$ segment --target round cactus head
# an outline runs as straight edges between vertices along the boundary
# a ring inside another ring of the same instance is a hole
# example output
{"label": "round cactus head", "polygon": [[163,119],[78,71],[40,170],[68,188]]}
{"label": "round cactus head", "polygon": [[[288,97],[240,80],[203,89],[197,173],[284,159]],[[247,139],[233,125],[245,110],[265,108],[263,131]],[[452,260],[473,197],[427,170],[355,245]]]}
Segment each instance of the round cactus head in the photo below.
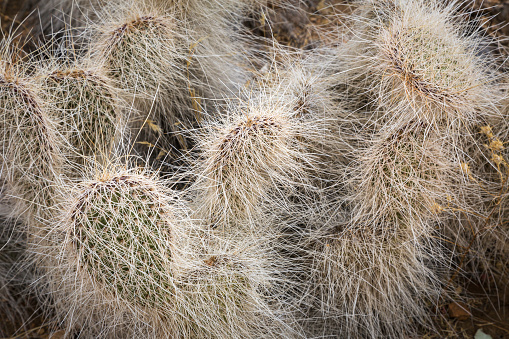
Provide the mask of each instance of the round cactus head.
{"label": "round cactus head", "polygon": [[[233,171],[237,168],[246,166],[250,163],[255,162],[262,166],[268,163],[263,160],[274,161],[278,153],[278,148],[285,144],[285,138],[283,128],[285,121],[273,116],[268,116],[258,115],[256,116],[249,116],[239,121],[228,130],[218,144],[218,152],[214,162],[220,176],[228,176],[228,172]],[[257,158],[256,154],[252,154],[252,150],[260,152],[262,158]]]}
{"label": "round cactus head", "polygon": [[400,128],[386,128],[373,140],[369,148],[364,150],[358,164],[358,172],[352,186],[356,196],[356,203],[357,216],[360,220],[385,220],[388,224],[416,226],[433,216],[437,211],[438,206],[446,204],[446,198],[449,194],[447,181],[454,177],[456,166],[454,164],[452,152],[448,147],[446,140],[441,139],[430,126],[423,122],[413,122]]}
{"label": "round cactus head", "polygon": [[[426,107],[421,114],[443,114],[437,118],[460,118],[465,120],[472,117],[473,112],[464,111],[464,105],[472,106],[472,100],[481,99],[479,91],[483,86],[484,77],[479,70],[479,63],[469,50],[469,42],[458,37],[453,26],[444,22],[437,22],[436,18],[426,24],[420,21],[424,18],[414,19],[406,18],[406,20],[396,21],[392,25],[382,32],[380,45],[382,61],[386,63],[385,74],[389,76],[398,90],[394,94],[402,98],[407,98],[416,105]],[[386,100],[397,100],[395,97]]]}
{"label": "round cactus head", "polygon": [[[203,213],[202,218],[206,219],[211,218],[213,223],[225,221],[231,224],[241,224],[241,220],[256,218],[267,204],[275,207],[282,200],[288,201],[288,197],[292,195],[292,203],[298,204],[307,199],[306,193],[315,194],[326,171],[330,171],[330,161],[323,152],[337,146],[337,137],[333,132],[335,123],[332,118],[335,108],[328,99],[318,96],[321,88],[317,80],[302,64],[290,66],[282,72],[274,66],[273,71],[261,76],[258,83],[254,84],[247,95],[249,99],[240,103],[232,100],[228,102],[227,114],[218,119],[209,121],[202,132],[197,133],[197,144],[203,152],[194,170],[198,173],[196,185],[199,203],[198,210]],[[291,204],[285,203],[285,209],[289,209]]]}
{"label": "round cactus head", "polygon": [[[197,184],[201,211],[216,221],[232,221],[238,225],[240,220],[245,220],[260,215],[263,205],[270,204],[273,208],[282,200],[286,200],[285,209],[289,208],[288,197],[292,195],[292,202],[298,204],[308,198],[306,194],[314,195],[321,184],[320,180],[330,171],[329,151],[338,149],[338,139],[334,132],[337,124],[335,115],[336,108],[327,97],[320,95],[322,88],[318,77],[301,64],[294,65],[277,62],[268,74],[261,74],[258,82],[254,84],[246,95],[250,98],[241,102],[229,100],[227,113],[219,119],[209,121],[201,134],[197,134],[197,143],[203,152],[196,171],[198,175]],[[283,66],[289,66],[282,71]]]}
{"label": "round cactus head", "polygon": [[[158,10],[156,6],[133,5],[118,8],[115,17],[111,18],[98,28],[100,33],[94,46],[94,57],[104,65],[107,75],[115,81],[118,87],[123,89],[128,102],[132,102],[139,115],[132,122],[132,127],[136,131],[135,149],[145,156],[149,162],[159,161],[161,153],[171,157],[174,152],[186,151],[192,147],[183,135],[182,130],[193,126],[200,117],[202,112],[201,99],[204,95],[202,88],[208,87],[201,70],[191,69],[191,62],[193,50],[189,45],[196,42],[189,42],[186,35],[182,33],[183,29],[173,14]],[[162,151],[152,154],[156,148]]]}
{"label": "round cactus head", "polygon": [[205,181],[202,186],[206,193],[202,196],[205,200],[204,208],[216,218],[223,220],[234,220],[256,214],[259,207],[260,200],[275,183],[289,173],[299,168],[296,162],[296,150],[292,149],[296,132],[289,116],[276,109],[259,110],[260,107],[253,107],[252,111],[245,115],[239,114],[229,121],[223,121],[220,126],[211,126],[212,135],[207,135],[201,143],[204,150],[203,167]]}
{"label": "round cactus head", "polygon": [[109,80],[98,71],[80,67],[72,67],[67,69],[51,71],[49,75],[45,76],[43,88],[47,98],[52,104],[51,108],[55,110],[55,115],[59,116],[65,133],[79,162],[79,158],[93,156],[97,159],[107,157],[111,150],[118,135],[118,130],[122,128],[123,123],[116,91],[109,84]]}
{"label": "round cactus head", "polygon": [[[110,76],[119,81],[121,87],[135,94],[140,95],[154,96],[159,92],[164,92],[170,84],[165,83],[167,79],[172,79],[176,72],[180,73],[177,68],[185,64],[177,64],[180,56],[175,41],[175,21],[170,17],[149,11],[134,10],[134,13],[130,13],[100,28],[102,32],[98,39],[97,51],[101,59],[105,63],[105,67]],[[186,84],[179,84],[185,88]]]}
{"label": "round cactus head", "polygon": [[173,279],[172,264],[175,255],[174,251],[175,243],[179,241],[179,233],[176,226],[178,221],[163,187],[152,179],[139,175],[127,174],[110,175],[100,180],[92,182],[85,186],[72,207],[70,237],[79,258],[79,262],[96,282],[101,284],[114,295],[122,299],[144,307],[154,307],[172,303]]}
{"label": "round cactus head", "polygon": [[392,5],[388,5],[386,0],[370,0],[363,5],[364,11],[353,19],[359,23],[354,36],[340,53],[345,60],[347,69],[338,79],[343,76],[349,90],[356,95],[351,99],[356,102],[356,108],[367,107],[371,110],[383,108],[387,114],[385,120],[408,122],[417,119],[435,122],[453,127],[458,130],[479,122],[485,117],[498,115],[493,105],[497,99],[494,73],[486,67],[490,62],[490,55],[483,51],[484,42],[480,36],[472,33],[472,27],[466,27],[456,16],[456,7],[436,1],[408,0],[391,1]]}

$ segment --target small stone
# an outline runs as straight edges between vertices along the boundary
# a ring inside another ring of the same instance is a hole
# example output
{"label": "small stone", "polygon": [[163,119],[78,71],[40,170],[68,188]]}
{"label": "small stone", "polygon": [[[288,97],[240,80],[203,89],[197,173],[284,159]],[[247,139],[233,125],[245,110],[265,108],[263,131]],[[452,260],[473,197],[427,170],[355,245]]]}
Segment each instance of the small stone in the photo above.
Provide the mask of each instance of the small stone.
{"label": "small stone", "polygon": [[462,321],[464,320],[468,320],[471,316],[471,314],[468,307],[465,303],[459,302],[453,302],[448,305],[448,313],[449,317]]}
{"label": "small stone", "polygon": [[476,333],[475,334],[474,339],[494,339],[488,334],[484,333],[482,329],[478,329]]}

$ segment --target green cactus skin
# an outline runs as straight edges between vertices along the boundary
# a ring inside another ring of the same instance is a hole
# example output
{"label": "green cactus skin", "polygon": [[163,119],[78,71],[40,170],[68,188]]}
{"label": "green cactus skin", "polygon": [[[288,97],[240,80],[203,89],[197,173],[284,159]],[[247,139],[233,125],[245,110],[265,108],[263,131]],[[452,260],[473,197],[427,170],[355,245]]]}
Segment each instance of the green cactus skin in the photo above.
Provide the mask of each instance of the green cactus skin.
{"label": "green cactus skin", "polygon": [[111,289],[112,293],[127,301],[146,307],[156,307],[157,305],[171,303],[173,298],[172,273],[171,269],[173,240],[176,235],[173,231],[175,224],[174,216],[166,198],[158,191],[158,187],[142,176],[130,175],[114,176],[106,181],[92,183],[81,193],[72,209],[72,239],[81,263],[95,280]]}

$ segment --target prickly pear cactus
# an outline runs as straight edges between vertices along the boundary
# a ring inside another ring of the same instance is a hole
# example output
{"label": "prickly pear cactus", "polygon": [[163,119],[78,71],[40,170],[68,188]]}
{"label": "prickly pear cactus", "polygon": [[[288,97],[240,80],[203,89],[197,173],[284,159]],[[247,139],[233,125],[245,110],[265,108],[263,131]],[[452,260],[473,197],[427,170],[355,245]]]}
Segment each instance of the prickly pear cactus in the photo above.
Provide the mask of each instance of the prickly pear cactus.
{"label": "prickly pear cactus", "polygon": [[122,110],[117,90],[112,86],[109,79],[102,74],[101,70],[77,66],[54,70],[44,77],[44,81],[42,85],[44,95],[55,115],[61,118],[61,132],[66,136],[70,146],[74,148],[68,151],[70,157],[82,164],[82,157],[93,157],[98,161],[108,157],[121,135],[125,119],[123,119]]}
{"label": "prickly pear cactus", "polygon": [[172,18],[164,15],[147,13],[148,14],[132,17],[127,17],[119,21],[117,25],[107,29],[99,39],[100,43],[99,50],[105,63],[105,67],[112,76],[120,81],[122,88],[144,94],[153,95],[160,85],[167,86],[170,84],[164,84],[161,77],[174,77],[174,67],[178,67],[178,59],[179,55],[174,32],[176,25]]}
{"label": "prickly pear cactus", "polygon": [[57,199],[53,186],[61,168],[63,160],[61,152],[62,139],[58,131],[58,120],[48,112],[46,103],[42,100],[38,88],[35,83],[24,74],[25,67],[12,62],[4,50],[0,64],[0,128],[1,132],[0,145],[2,152],[3,171],[2,176],[7,182],[10,195],[15,198],[15,216],[23,215],[29,220],[33,217],[39,217],[46,218],[47,207],[53,205]]}
{"label": "prickly pear cactus", "polygon": [[172,263],[174,256],[172,249],[179,240],[178,221],[170,205],[170,198],[165,195],[164,189],[141,175],[125,174],[111,177],[104,180],[89,183],[76,199],[75,205],[71,209],[72,213],[69,227],[70,239],[73,244],[80,263],[97,282],[107,286],[111,293],[138,305],[155,307],[160,304],[172,303],[173,278]]}

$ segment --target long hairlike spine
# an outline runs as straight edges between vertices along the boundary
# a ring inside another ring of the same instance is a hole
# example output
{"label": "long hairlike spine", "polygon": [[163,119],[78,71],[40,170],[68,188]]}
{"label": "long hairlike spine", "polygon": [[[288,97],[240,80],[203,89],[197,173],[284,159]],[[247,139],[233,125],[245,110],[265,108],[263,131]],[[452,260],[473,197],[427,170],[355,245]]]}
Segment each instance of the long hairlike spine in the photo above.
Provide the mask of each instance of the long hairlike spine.
{"label": "long hairlike spine", "polygon": [[[439,270],[456,266],[433,239],[451,239],[453,244],[471,233],[450,223],[445,216],[459,210],[470,211],[472,202],[478,195],[475,188],[468,184],[468,167],[465,163],[474,140],[476,125],[497,117],[496,103],[496,85],[492,89],[493,78],[479,54],[479,39],[462,33],[463,28],[452,16],[452,7],[416,0],[392,2],[369,0],[361,6],[364,10],[357,19],[360,23],[345,50],[346,70],[342,75],[349,91],[345,97],[353,101],[360,126],[370,128],[372,135],[359,143],[364,148],[357,151],[359,161],[350,163],[349,171],[356,174],[346,199],[351,203],[348,219],[330,239],[325,238],[318,250],[323,252],[325,271],[321,286],[334,296],[334,289],[327,286],[351,286],[347,290],[357,290],[351,301],[332,298],[324,305],[334,314],[341,333],[373,337],[404,335],[416,329],[415,323],[427,323],[429,311],[424,303],[415,303],[416,298],[421,300],[441,294]],[[340,258],[350,252],[359,253],[353,264]],[[354,280],[347,280],[347,271],[359,276]],[[391,319],[390,314],[407,314],[400,319]],[[341,313],[353,316],[342,319]],[[404,274],[389,273],[393,269]],[[395,293],[391,286],[400,286]]]}

